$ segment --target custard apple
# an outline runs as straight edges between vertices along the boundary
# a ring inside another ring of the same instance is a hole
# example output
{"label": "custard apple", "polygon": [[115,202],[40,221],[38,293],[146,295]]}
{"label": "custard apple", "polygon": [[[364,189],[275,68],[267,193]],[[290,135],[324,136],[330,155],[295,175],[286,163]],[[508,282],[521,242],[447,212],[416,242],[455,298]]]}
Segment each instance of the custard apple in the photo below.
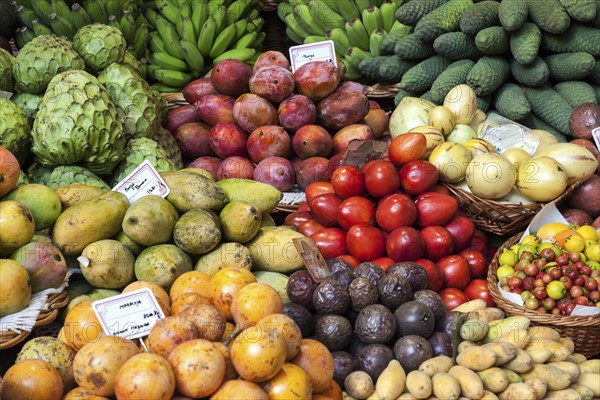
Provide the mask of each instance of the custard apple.
{"label": "custard apple", "polygon": [[73,47],[76,51],[84,60],[87,70],[95,74],[97,74],[111,64],[116,62],[119,63],[123,61],[126,49],[126,41],[120,30],[114,27],[102,24],[96,23],[91,25],[87,25],[78,30],[73,39]]}
{"label": "custard apple", "polygon": [[12,65],[15,60],[14,56],[4,49],[0,48],[0,91],[13,92],[15,82],[12,73]]}
{"label": "custard apple", "polygon": [[24,113],[28,119],[30,126],[32,126],[40,106],[43,96],[39,94],[23,93],[15,93],[11,98],[21,109]]}
{"label": "custard apple", "polygon": [[8,99],[0,98],[0,145],[12,152],[22,166],[26,163],[30,145],[29,127],[29,123],[25,114],[16,103]]}
{"label": "custard apple", "polygon": [[161,125],[161,118],[160,111],[153,97],[152,90],[148,83],[144,80],[128,66],[121,64],[113,63],[100,73],[98,77],[98,81],[105,86],[110,98],[116,106],[119,115],[122,121],[124,133],[127,140],[140,137],[152,137],[159,129]]}
{"label": "custard apple", "polygon": [[140,61],[137,59],[135,57],[130,51],[126,51],[123,58],[122,63],[123,64],[127,65],[133,68],[134,71],[141,76],[140,65]]}
{"label": "custard apple", "polygon": [[80,164],[98,175],[109,175],[117,164],[123,159],[126,141],[123,132],[122,124],[114,104],[110,99],[108,93],[95,77],[84,71],[73,70],[61,73],[51,80],[41,104],[32,131],[32,150],[41,165],[51,167],[65,165]]}
{"label": "custard apple", "polygon": [[79,70],[84,69],[85,65],[83,60],[76,52],[68,41],[56,36],[42,35],[34,38],[23,47],[15,58],[12,69],[15,82],[16,89],[21,92],[34,93],[43,93],[46,89],[50,81],[59,73],[69,70]]}
{"label": "custard apple", "polygon": [[128,141],[125,151],[127,157],[115,168],[111,182],[113,186],[125,178],[140,164],[145,160],[148,160],[158,172],[170,172],[178,169],[170,159],[166,151],[154,140],[147,138],[136,138]]}
{"label": "custard apple", "polygon": [[27,171],[27,176],[30,182],[33,183],[46,184],[48,181],[51,174],[53,170],[52,168],[45,167],[35,162],[30,165]]}
{"label": "custard apple", "polygon": [[183,168],[182,154],[179,146],[176,140],[170,132],[166,129],[161,127],[154,136],[150,138],[154,140],[164,149],[168,156],[169,160],[175,165],[177,169]]}
{"label": "custard apple", "polygon": [[68,166],[59,166],[54,169],[48,178],[46,185],[53,189],[63,186],[77,183],[84,184],[105,190],[109,190],[111,189],[105,181],[88,169],[74,165]]}

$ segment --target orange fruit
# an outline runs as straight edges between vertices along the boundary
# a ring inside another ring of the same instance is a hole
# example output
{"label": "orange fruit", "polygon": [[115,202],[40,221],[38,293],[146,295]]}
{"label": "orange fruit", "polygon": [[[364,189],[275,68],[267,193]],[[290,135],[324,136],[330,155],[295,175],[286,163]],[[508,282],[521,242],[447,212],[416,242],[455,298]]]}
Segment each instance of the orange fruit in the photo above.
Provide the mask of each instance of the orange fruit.
{"label": "orange fruit", "polygon": [[125,293],[144,288],[149,288],[154,295],[165,316],[170,315],[170,311],[171,301],[168,294],[165,289],[158,285],[154,283],[149,281],[139,280],[140,281],[135,281],[126,286],[122,291],[122,293]]}
{"label": "orange fruit", "polygon": [[209,299],[195,292],[186,292],[180,294],[171,304],[171,315],[180,315],[182,311],[186,308],[191,305],[207,304],[211,304]]}
{"label": "orange fruit", "polygon": [[196,293],[204,297],[210,297],[210,281],[211,277],[206,273],[199,271],[188,271],[181,275],[176,279],[171,287],[169,294],[172,302],[181,294],[191,292]]}
{"label": "orange fruit", "polygon": [[159,355],[152,353],[140,353],[132,357],[125,362],[118,371],[115,380],[115,395],[120,400],[148,399],[169,400],[173,395],[175,388],[175,377],[172,368],[166,359]]}
{"label": "orange fruit", "polygon": [[234,267],[230,268],[224,268],[217,272],[210,280],[211,290],[211,303],[224,314],[229,321],[232,321],[231,306],[234,295],[238,292],[245,286],[256,281],[255,277],[251,272],[246,269],[238,267]]}
{"label": "orange fruit", "polygon": [[261,387],[254,383],[242,380],[231,380],[224,383],[210,398],[210,400],[234,400],[243,399],[266,400],[270,400],[267,394]]}
{"label": "orange fruit", "polygon": [[63,384],[62,379],[58,371],[52,365],[45,361],[36,359],[30,359],[13,364],[6,372],[3,378],[2,389],[2,400],[13,400],[36,399],[43,398],[46,400],[60,400],[63,395]]}
{"label": "orange fruit", "polygon": [[105,335],[92,307],[93,300],[85,300],[73,307],[66,315],[64,325],[64,338],[69,346],[76,350],[81,349],[85,344],[96,340]]}
{"label": "orange fruit", "polygon": [[230,311],[238,329],[242,329],[255,324],[262,318],[269,315],[283,312],[283,304],[281,298],[275,289],[265,283],[255,282],[247,285],[240,289],[234,296],[231,305]]}
{"label": "orange fruit", "polygon": [[172,351],[179,345],[187,341],[198,338],[198,333],[192,321],[182,316],[169,316],[164,319],[158,320],[150,332],[146,340],[146,344],[149,350],[163,357],[167,358]]}
{"label": "orange fruit", "polygon": [[334,368],[334,363],[331,354],[325,345],[313,339],[302,339],[300,347],[300,352],[290,361],[299,366],[307,372],[311,379],[313,387],[313,392],[318,393],[326,390],[333,378]]}

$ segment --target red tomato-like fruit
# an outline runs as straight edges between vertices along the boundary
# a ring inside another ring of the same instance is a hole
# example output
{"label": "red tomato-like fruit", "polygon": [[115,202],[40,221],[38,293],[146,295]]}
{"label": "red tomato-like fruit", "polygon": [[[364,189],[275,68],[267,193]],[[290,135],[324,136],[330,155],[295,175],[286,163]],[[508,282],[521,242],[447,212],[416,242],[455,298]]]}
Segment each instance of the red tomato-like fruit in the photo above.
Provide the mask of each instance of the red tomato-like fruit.
{"label": "red tomato-like fruit", "polygon": [[298,232],[299,232],[305,236],[310,236],[319,231],[325,229],[325,227],[313,219],[311,219],[300,224],[298,228]]}
{"label": "red tomato-like fruit", "polygon": [[337,219],[338,211],[342,201],[336,194],[326,193],[313,198],[310,204],[311,212],[315,220],[326,227],[337,227]]}
{"label": "red tomato-like fruit", "polygon": [[286,217],[284,221],[284,225],[288,226],[292,226],[298,229],[301,224],[305,222],[314,218],[310,212],[295,211],[291,213]]}
{"label": "red tomato-like fruit", "polygon": [[365,179],[364,174],[358,167],[354,166],[345,165],[336,169],[331,177],[331,181],[336,195],[343,199],[354,196],[365,196],[366,194]]}
{"label": "red tomato-like fruit", "polygon": [[466,295],[469,300],[480,299],[485,300],[487,307],[495,307],[495,303],[492,298],[489,292],[488,281],[485,279],[473,279],[467,286],[464,290],[464,294]]}
{"label": "red tomato-like fruit", "polygon": [[435,192],[426,192],[419,195],[414,201],[417,209],[417,224],[422,227],[437,225],[444,225],[453,217],[458,209],[458,203],[453,197]]}
{"label": "red tomato-like fruit", "polygon": [[384,271],[396,262],[392,259],[388,257],[381,257],[370,261],[377,265],[381,267]]}
{"label": "red tomato-like fruit", "polygon": [[305,189],[305,193],[306,201],[308,204],[317,196],[322,194],[329,193],[335,194],[333,186],[330,182],[320,181],[316,181],[318,182],[313,182],[308,185]]}
{"label": "red tomato-like fruit", "polygon": [[334,258],[346,254],[348,251],[346,245],[346,232],[338,228],[326,228],[312,234],[311,236],[315,241],[317,247],[325,259]]}
{"label": "red tomato-like fruit", "polygon": [[386,196],[397,192],[400,187],[400,178],[395,166],[389,160],[375,160],[365,171],[365,184],[367,192],[376,198],[382,198]]}
{"label": "red tomato-like fruit", "polygon": [[367,198],[360,196],[353,196],[342,201],[338,211],[338,224],[342,229],[347,230],[354,225],[361,223],[365,223],[369,225],[375,225],[375,217],[376,209],[372,202]]}
{"label": "red tomato-like fruit", "polygon": [[444,186],[439,184],[435,184],[431,190],[433,192],[435,192],[443,194],[450,195],[450,193],[448,189]]}
{"label": "red tomato-like fruit", "polygon": [[431,190],[437,183],[439,173],[436,166],[425,160],[415,160],[407,163],[400,169],[399,174],[401,187],[404,192],[414,196]]}
{"label": "red tomato-like fruit", "polygon": [[453,242],[452,237],[448,230],[442,226],[428,226],[420,231],[420,235],[423,240],[425,248],[425,258],[429,259],[436,262],[444,257],[451,255],[453,251]]}
{"label": "red tomato-like fruit", "polygon": [[476,250],[482,253],[483,254],[487,254],[488,247],[485,241],[479,237],[474,236],[471,240],[471,241],[468,248]]}
{"label": "red tomato-like fruit", "polygon": [[479,229],[476,228],[473,235],[474,239],[476,237],[481,239],[485,244],[487,247],[488,242],[488,238],[487,234],[483,230]]}
{"label": "red tomato-like fruit", "polygon": [[464,289],[470,282],[471,278],[469,266],[466,260],[462,257],[458,255],[450,255],[438,260],[437,265],[443,276],[443,286],[446,288],[451,288]]}
{"label": "red tomato-like fruit", "polygon": [[460,215],[456,215],[444,225],[452,235],[454,243],[454,251],[457,252],[466,249],[469,245],[473,236],[475,230],[475,226],[473,222],[470,218]]}
{"label": "red tomato-like fruit", "polygon": [[395,262],[414,261],[423,257],[425,250],[425,244],[419,232],[413,228],[408,226],[403,226],[395,229],[391,232],[389,234],[386,241],[386,249],[388,257],[392,258]]}
{"label": "red tomato-like fruit", "polygon": [[486,278],[488,271],[488,263],[486,257],[480,252],[476,250],[472,249],[465,249],[458,253],[458,255],[462,256],[467,262],[469,266],[470,270],[471,279],[482,279]]}
{"label": "red tomato-like fruit", "polygon": [[436,292],[443,288],[443,276],[441,272],[437,266],[437,264],[430,260],[426,259],[419,259],[414,262],[424,267],[423,268],[427,271],[429,279],[427,289],[432,290]]}
{"label": "red tomato-like fruit", "polygon": [[379,258],[385,255],[386,247],[386,240],[385,236],[381,230],[375,227],[365,224],[358,224],[351,227],[348,231],[346,237],[346,242],[349,253],[361,261],[370,261],[374,259]]}
{"label": "red tomato-like fruit", "polygon": [[386,232],[390,232],[399,227],[406,226],[411,226],[415,223],[417,216],[417,209],[412,199],[407,195],[403,193],[393,193],[379,200],[376,211],[376,221],[380,228]]}
{"label": "red tomato-like fruit", "polygon": [[462,304],[468,301],[468,299],[464,292],[458,289],[454,288],[445,288],[440,291],[439,294],[441,296],[442,300],[448,309],[450,311]]}
{"label": "red tomato-like fruit", "polygon": [[411,161],[422,159],[426,153],[427,147],[427,141],[424,134],[416,132],[408,132],[395,137],[390,141],[388,149],[388,155],[391,162],[397,166],[401,166]]}
{"label": "red tomato-like fruit", "polygon": [[305,203],[300,204],[297,210],[299,212],[310,212],[310,207],[308,203],[307,202],[303,202]]}

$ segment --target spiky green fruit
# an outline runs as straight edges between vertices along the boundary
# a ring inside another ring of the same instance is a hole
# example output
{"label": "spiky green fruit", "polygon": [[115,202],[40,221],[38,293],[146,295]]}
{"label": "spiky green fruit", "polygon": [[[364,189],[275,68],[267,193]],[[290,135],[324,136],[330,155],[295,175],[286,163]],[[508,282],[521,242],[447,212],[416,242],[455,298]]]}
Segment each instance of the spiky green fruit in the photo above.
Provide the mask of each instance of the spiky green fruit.
{"label": "spiky green fruit", "polygon": [[152,90],[148,83],[139,76],[131,67],[121,64],[113,63],[100,73],[97,80],[104,85],[111,99],[114,103],[118,113],[122,120],[124,133],[127,140],[140,137],[151,137],[157,133],[161,125],[161,113],[153,97]]}
{"label": "spiky green fruit", "polygon": [[97,74],[111,64],[116,62],[118,63],[122,62],[126,51],[126,42],[122,33],[116,28],[107,25],[96,23],[97,24],[87,25],[78,30],[73,39],[73,47],[85,62],[86,69],[95,74]]}
{"label": "spiky green fruit", "polygon": [[83,69],[85,65],[83,60],[76,52],[68,41],[56,36],[42,35],[36,37],[21,48],[14,61],[12,70],[15,81],[15,86],[18,91],[30,93],[43,93],[46,89],[49,83],[58,73],[69,70],[78,70]]}
{"label": "spiky green fruit", "polygon": [[105,190],[110,190],[108,184],[97,175],[85,168],[77,165],[59,166],[55,168],[50,168],[44,167],[38,164],[33,164],[29,169],[27,175],[29,179],[32,183],[37,183],[46,185],[53,189],[70,184],[85,184]]}
{"label": "spiky green fruit", "polygon": [[29,128],[29,123],[26,116],[19,106],[12,101],[4,98],[0,98],[0,145],[13,153],[22,166],[26,163],[30,145]]}
{"label": "spiky green fruit", "polygon": [[14,56],[4,49],[0,47],[0,91],[13,92],[15,82],[12,73],[12,65],[15,60]]}
{"label": "spiky green fruit", "polygon": [[172,134],[166,129],[161,127],[154,136],[150,138],[154,140],[164,149],[168,156],[169,160],[174,164],[177,169],[183,168],[182,154],[179,146],[176,140]]}
{"label": "spiky green fruit", "polygon": [[23,93],[15,93],[11,98],[21,109],[24,113],[28,119],[30,126],[32,126],[40,106],[43,96],[39,94]]}
{"label": "spiky green fruit", "polygon": [[109,175],[124,156],[124,148],[126,143],[121,121],[114,104],[110,99],[108,93],[95,77],[84,71],[73,70],[61,73],[51,80],[43,99],[31,133],[33,145],[32,150],[40,164],[49,167],[64,165],[80,164],[98,175]]}
{"label": "spiky green fruit", "polygon": [[154,140],[147,138],[136,138],[128,141],[126,148],[126,157],[115,169],[113,174],[111,184],[114,185],[122,180],[136,168],[140,164],[145,160],[148,160],[158,172],[170,172],[178,169],[170,159],[166,151]]}

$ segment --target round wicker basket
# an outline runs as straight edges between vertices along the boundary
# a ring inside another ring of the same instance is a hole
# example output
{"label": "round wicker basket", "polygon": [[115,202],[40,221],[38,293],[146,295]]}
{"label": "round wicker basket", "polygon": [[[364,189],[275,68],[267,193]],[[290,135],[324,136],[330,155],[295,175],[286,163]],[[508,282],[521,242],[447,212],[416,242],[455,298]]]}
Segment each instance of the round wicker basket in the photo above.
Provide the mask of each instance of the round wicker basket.
{"label": "round wicker basket", "polygon": [[491,296],[499,308],[503,310],[507,315],[512,315],[525,316],[531,321],[532,325],[537,325],[550,327],[559,332],[562,337],[566,337],[572,340],[575,344],[575,351],[589,357],[600,354],[600,318],[598,315],[594,316],[571,316],[544,314],[531,310],[527,309],[512,302],[503,297],[498,288],[498,280],[496,276],[496,272],[499,267],[497,260],[499,254],[505,249],[519,242],[522,235],[523,234],[519,233],[508,240],[500,247],[489,267],[488,274],[488,287]]}

